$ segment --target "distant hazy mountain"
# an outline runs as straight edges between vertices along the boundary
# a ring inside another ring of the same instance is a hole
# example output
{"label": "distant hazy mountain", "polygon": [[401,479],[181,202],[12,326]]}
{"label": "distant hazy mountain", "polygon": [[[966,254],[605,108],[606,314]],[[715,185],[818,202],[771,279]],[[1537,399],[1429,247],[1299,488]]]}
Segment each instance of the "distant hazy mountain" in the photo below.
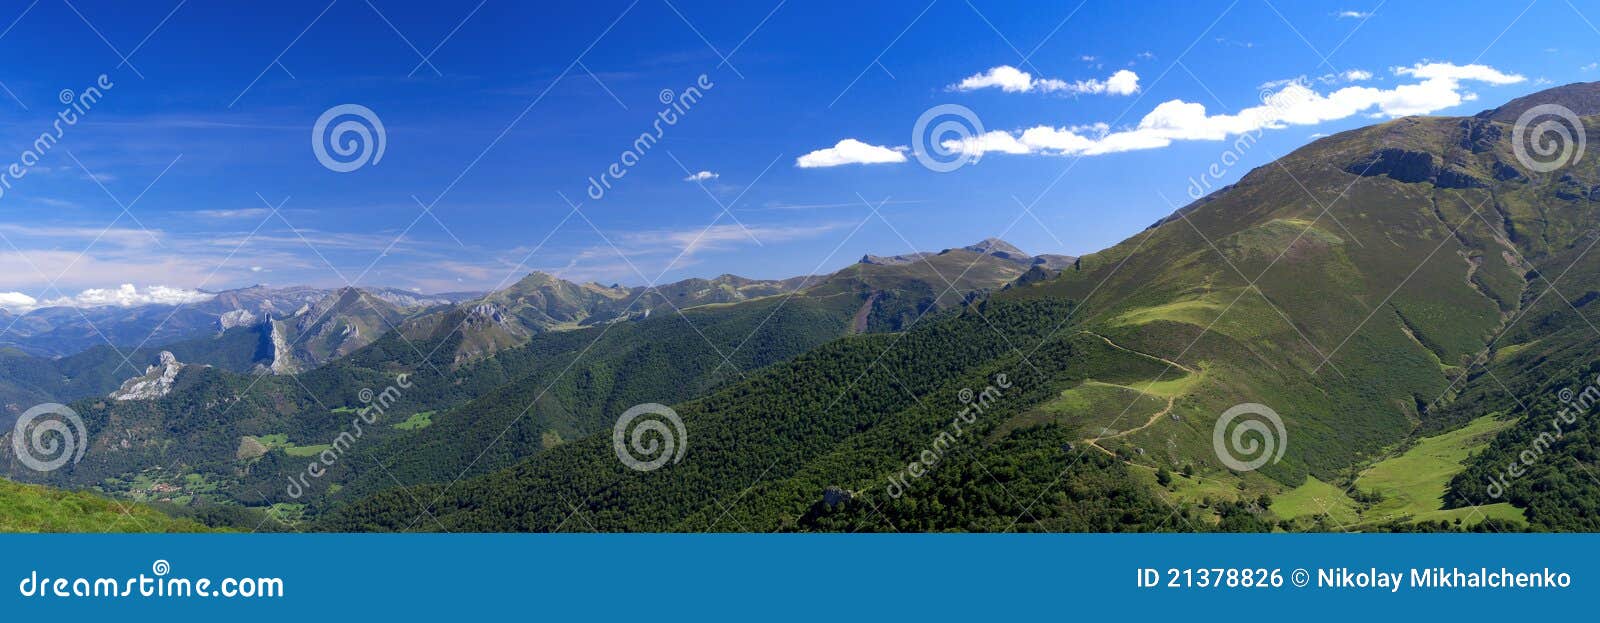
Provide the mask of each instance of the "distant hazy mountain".
{"label": "distant hazy mountain", "polygon": [[[252,287],[217,292],[205,301],[181,305],[156,304],[127,307],[46,307],[15,315],[0,309],[0,329],[11,328],[0,333],[0,347],[12,347],[29,354],[48,357],[58,357],[77,353],[96,346],[113,345],[120,349],[144,346],[157,346],[218,332],[235,327],[261,324],[269,317],[276,318],[290,316],[326,298],[337,290],[303,287]],[[419,308],[459,302],[480,295],[476,293],[455,293],[427,295],[391,288],[364,289],[376,298],[402,308]]]}

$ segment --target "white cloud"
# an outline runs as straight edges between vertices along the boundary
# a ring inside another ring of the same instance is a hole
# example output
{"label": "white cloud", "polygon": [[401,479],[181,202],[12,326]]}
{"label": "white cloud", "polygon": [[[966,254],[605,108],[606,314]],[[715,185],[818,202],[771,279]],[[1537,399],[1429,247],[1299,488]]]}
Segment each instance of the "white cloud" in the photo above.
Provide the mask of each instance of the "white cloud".
{"label": "white cloud", "polygon": [[868,144],[855,139],[848,138],[840,141],[833,147],[816,150],[801,156],[796,161],[796,166],[803,168],[813,168],[830,167],[851,164],[866,164],[899,163],[905,162],[904,148],[893,148]]}
{"label": "white cloud", "polygon": [[1353,69],[1342,72],[1341,76],[1345,81],[1352,82],[1365,81],[1373,78],[1373,74],[1368,71],[1357,69]]}
{"label": "white cloud", "polygon": [[1370,17],[1374,14],[1371,12],[1366,12],[1350,10],[1346,10],[1338,13],[1337,16],[1342,19],[1365,19]]}
{"label": "white cloud", "polygon": [[140,290],[131,284],[123,284],[116,289],[87,289],[72,297],[62,297],[44,302],[41,306],[64,307],[101,307],[106,306],[127,307],[156,304],[172,305],[201,302],[214,298],[213,294],[192,290],[162,286],[153,286]]}
{"label": "white cloud", "polygon": [[1035,78],[1029,73],[1008,65],[1002,65],[968,77],[949,88],[960,91],[972,91],[987,88],[1000,88],[1003,92],[1021,93],[1037,91],[1049,93],[1054,92],[1063,92],[1075,95],[1089,94],[1131,95],[1139,91],[1138,74],[1126,69],[1119,70],[1104,80],[1091,79],[1072,82],[1051,78]]}
{"label": "white cloud", "polygon": [[1114,95],[1130,95],[1139,92],[1138,77],[1133,71],[1124,69],[1116,72],[1103,82],[1096,80],[1082,81],[1075,83],[1073,92],[1098,94],[1103,93]]}
{"label": "white cloud", "polygon": [[702,170],[683,178],[684,181],[693,182],[699,182],[706,181],[718,178],[719,174],[706,170]]}
{"label": "white cloud", "polygon": [[1365,113],[1379,118],[1426,114],[1473,100],[1477,95],[1462,89],[1461,81],[1475,81],[1497,86],[1525,81],[1523,76],[1503,72],[1484,65],[1456,65],[1445,63],[1420,63],[1414,66],[1394,68],[1394,75],[1420,79],[1415,83],[1384,90],[1367,86],[1348,86],[1325,94],[1316,92],[1305,81],[1271,82],[1277,89],[1265,103],[1230,114],[1209,114],[1204,105],[1175,99],[1159,104],[1132,128],[1112,132],[1104,125],[1059,128],[1041,125],[1018,132],[991,131],[977,137],[944,142],[943,147],[976,157],[988,153],[1063,155],[1095,155],[1166,147],[1174,141],[1201,140],[1222,140],[1230,136],[1296,125],[1313,125]]}
{"label": "white cloud", "polygon": [[1526,80],[1523,76],[1515,74],[1507,74],[1486,65],[1472,64],[1462,66],[1449,63],[1433,62],[1431,63],[1419,63],[1411,67],[1397,67],[1392,70],[1396,75],[1411,76],[1425,80],[1448,80],[1452,81],[1469,80],[1486,82],[1493,85],[1505,85],[1518,83]]}
{"label": "white cloud", "polygon": [[984,72],[970,76],[953,86],[954,90],[969,91],[986,88],[998,87],[1007,92],[1027,92],[1035,88],[1035,83],[1030,74],[1008,65],[1002,65],[990,69]]}
{"label": "white cloud", "polygon": [[22,313],[31,310],[36,307],[37,300],[33,297],[19,292],[0,292],[0,309],[15,313]]}
{"label": "white cloud", "polygon": [[162,286],[153,286],[141,290],[131,284],[123,284],[116,289],[87,289],[74,296],[58,298],[42,301],[20,292],[0,292],[0,308],[16,313],[24,313],[36,309],[50,307],[128,307],[157,304],[172,305],[201,302],[214,298],[213,294],[192,290]]}

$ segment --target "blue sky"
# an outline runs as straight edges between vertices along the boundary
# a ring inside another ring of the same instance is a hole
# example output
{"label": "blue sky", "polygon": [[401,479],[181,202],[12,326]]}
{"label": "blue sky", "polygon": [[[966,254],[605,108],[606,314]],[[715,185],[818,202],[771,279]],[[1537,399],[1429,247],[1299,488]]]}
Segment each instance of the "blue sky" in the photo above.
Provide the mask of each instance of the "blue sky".
{"label": "blue sky", "polygon": [[[0,304],[22,309],[28,300],[124,301],[249,285],[382,285],[429,291],[489,289],[540,269],[575,280],[637,284],[727,273],[769,278],[835,270],[862,255],[940,249],[1001,235],[1029,252],[1083,254],[1114,244],[1188,201],[1190,180],[1202,175],[1240,131],[1260,131],[1260,140],[1217,182],[1223,184],[1322,135],[1413,112],[1466,115],[1547,86],[1599,79],[1600,8],[1557,1],[1452,3],[1450,8],[1379,2],[1010,3],[988,0],[920,2],[510,2],[412,3],[393,0],[243,3],[26,0],[0,6],[0,51],[17,61],[0,70],[0,170],[21,158],[66,106],[105,75],[110,87],[18,176],[0,181]],[[382,159],[342,174],[322,165],[312,148],[312,127],[323,112],[346,103],[366,106],[384,125]],[[923,166],[913,128],[924,111],[947,103],[966,107],[989,134],[953,146],[962,166],[945,173]],[[1263,113],[1261,94],[1302,76],[1300,105],[1276,117]],[[625,173],[597,200],[588,186],[621,159]],[[631,159],[621,155],[659,125],[660,140]],[[663,97],[684,109],[671,123],[659,124]],[[820,152],[847,138],[860,143],[851,153]],[[686,108],[680,98],[701,80],[709,86]],[[865,156],[902,161],[824,166]],[[130,283],[135,293],[89,293]]]}

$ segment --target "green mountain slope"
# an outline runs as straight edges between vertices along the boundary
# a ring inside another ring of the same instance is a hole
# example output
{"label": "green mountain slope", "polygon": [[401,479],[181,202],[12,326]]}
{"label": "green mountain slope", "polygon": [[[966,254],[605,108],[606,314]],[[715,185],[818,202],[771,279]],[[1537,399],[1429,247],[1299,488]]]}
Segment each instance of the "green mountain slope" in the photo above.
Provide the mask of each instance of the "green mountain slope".
{"label": "green mountain slope", "polygon": [[[449,486],[424,486],[382,494],[337,511],[326,526],[339,529],[569,530],[572,515],[600,530],[887,529],[891,521],[921,529],[1044,529],[1106,525],[1071,513],[1090,508],[1131,513],[1127,529],[1165,529],[1169,524],[1142,519],[1147,500],[1109,485],[1130,474],[1185,470],[1185,481],[1222,483],[1202,498],[1167,486],[1152,492],[1187,529],[1264,529],[1278,520],[1261,497],[1288,491],[1314,477],[1343,491],[1363,467],[1393,455],[1410,439],[1461,425],[1522,392],[1491,386],[1500,339],[1519,349],[1507,356],[1505,376],[1535,387],[1553,354],[1594,353],[1600,333],[1581,310],[1600,295],[1600,261],[1589,260],[1600,168],[1594,159],[1545,175],[1517,159],[1503,112],[1467,118],[1405,118],[1320,139],[1111,248],[1082,258],[1054,279],[1028,279],[955,316],[896,335],[851,337],[679,406],[691,448],[681,463],[642,475],[621,466],[604,435],[561,446],[511,468]],[[1002,369],[1018,381],[1015,396],[972,427],[961,450],[939,456],[937,471],[887,498],[885,474],[907,469],[958,409],[959,388],[981,387]],[[1264,403],[1284,422],[1283,455],[1254,472],[1234,472],[1220,462],[1211,435],[1221,413],[1240,403]],[[1061,467],[1059,478],[1038,478],[1020,455]],[[1543,94],[1562,101],[1584,101],[1593,84]],[[1493,503],[1454,488],[1437,504]],[[1572,517],[1594,499],[1586,485],[1561,513]],[[1541,296],[1558,274],[1569,297]],[[1505,446],[1522,427],[1512,427],[1490,445]],[[433,511],[425,524],[414,519],[424,507]],[[1537,528],[1542,514],[1531,508],[1527,518]]]}

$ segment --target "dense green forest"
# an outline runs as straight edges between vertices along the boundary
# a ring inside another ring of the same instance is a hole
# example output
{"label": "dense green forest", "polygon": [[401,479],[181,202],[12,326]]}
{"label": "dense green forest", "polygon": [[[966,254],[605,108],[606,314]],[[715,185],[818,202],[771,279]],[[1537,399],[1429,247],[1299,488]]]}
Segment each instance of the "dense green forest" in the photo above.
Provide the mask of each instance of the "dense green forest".
{"label": "dense green forest", "polygon": [[[1121,463],[1073,445],[1081,433],[1052,423],[995,440],[996,427],[1086,375],[1133,366],[1149,371],[1160,366],[1106,347],[1098,340],[1056,331],[1072,310],[1068,302],[1026,302],[983,306],[924,320],[903,334],[857,336],[831,342],[790,362],[775,365],[708,397],[677,405],[694,446],[680,464],[647,473],[632,471],[616,460],[609,436],[597,435],[551,450],[508,469],[449,486],[434,484],[389,491],[335,510],[320,527],[335,530],[796,530],[821,529],[894,530],[1004,530],[1021,517],[1020,529],[1177,530],[1182,516],[1128,478]],[[997,388],[992,403],[965,428],[925,482],[913,483],[902,502],[886,494],[888,478],[948,429],[965,404],[960,397]],[[1224,528],[1268,525],[1247,511],[1227,510]],[[1042,344],[1032,355],[1014,348],[1013,344]],[[1067,375],[1040,376],[1034,369],[1071,370]],[[1059,474],[1064,486],[1051,486],[1050,474]],[[825,491],[840,490],[829,505]],[[432,501],[426,514],[419,502]]]}

